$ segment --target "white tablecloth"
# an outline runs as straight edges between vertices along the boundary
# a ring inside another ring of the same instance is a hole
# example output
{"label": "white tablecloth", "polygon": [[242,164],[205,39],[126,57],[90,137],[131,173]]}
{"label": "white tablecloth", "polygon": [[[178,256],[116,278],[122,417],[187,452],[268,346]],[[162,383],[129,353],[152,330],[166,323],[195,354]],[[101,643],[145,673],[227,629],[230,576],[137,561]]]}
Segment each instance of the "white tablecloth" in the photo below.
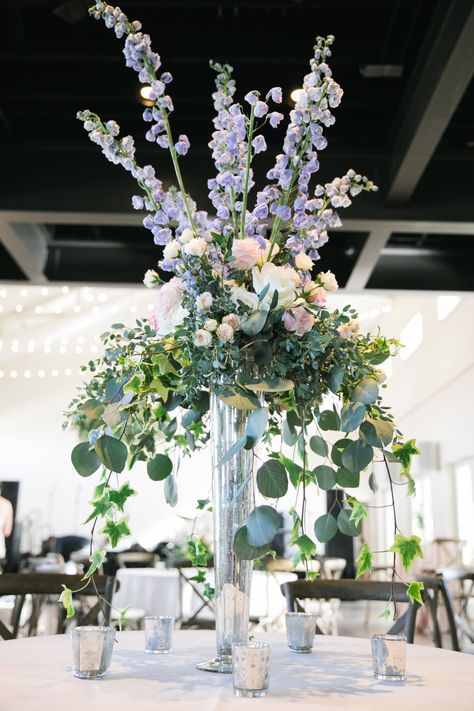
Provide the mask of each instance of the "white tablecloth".
{"label": "white tablecloth", "polygon": [[282,636],[259,636],[273,643],[269,697],[257,700],[233,697],[231,676],[198,671],[195,663],[212,657],[215,652],[213,632],[175,631],[174,654],[162,656],[147,655],[143,652],[144,632],[119,632],[109,673],[103,680],[81,680],[74,677],[71,668],[71,647],[69,636],[42,637],[0,642],[0,711],[55,711],[61,708],[70,711],[131,711],[225,711],[262,708],[278,711],[328,709],[332,711],[450,711],[472,711],[474,704],[474,656],[422,646],[409,645],[407,660],[408,679],[403,683],[378,682],[372,677],[369,639],[317,636],[313,653],[308,655],[291,655]]}
{"label": "white tablecloth", "polygon": [[[146,615],[168,615],[179,618],[181,609],[185,620],[201,606],[201,602],[188,584],[183,581],[180,588],[179,573],[175,570],[144,568],[126,568],[117,570],[117,578],[120,583],[120,589],[114,594],[113,605],[119,609],[130,606],[144,610]],[[280,590],[281,583],[297,578],[294,574],[285,572],[267,573],[263,571],[254,571],[252,578],[252,587],[250,609],[250,616],[274,620],[286,611],[286,604]],[[193,569],[184,569],[183,573],[188,576],[193,576]],[[211,585],[213,584],[213,571],[208,571],[208,578]],[[200,616],[213,617],[207,608]]]}

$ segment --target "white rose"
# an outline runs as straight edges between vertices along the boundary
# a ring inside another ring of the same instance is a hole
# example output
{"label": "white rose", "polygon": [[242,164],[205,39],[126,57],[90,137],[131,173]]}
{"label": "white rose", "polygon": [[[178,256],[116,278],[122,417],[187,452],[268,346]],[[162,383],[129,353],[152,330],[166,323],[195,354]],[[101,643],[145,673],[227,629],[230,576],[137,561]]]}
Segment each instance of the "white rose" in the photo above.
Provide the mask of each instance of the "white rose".
{"label": "white rose", "polygon": [[295,258],[295,264],[298,270],[307,271],[312,268],[314,263],[312,259],[305,253],[301,252],[301,253],[297,254]]}
{"label": "white rose", "polygon": [[226,342],[231,341],[234,336],[234,330],[230,324],[221,323],[217,329],[216,334],[221,341]]}
{"label": "white rose", "polygon": [[[265,249],[261,250],[258,260],[256,263],[257,266],[261,266],[268,261],[268,257],[270,252],[271,244],[269,240],[265,239],[266,246]],[[277,255],[280,250],[279,246],[275,243],[272,250],[272,259]]]}
{"label": "white rose", "polygon": [[194,344],[199,347],[207,347],[211,345],[212,341],[212,334],[208,331],[203,329],[199,329],[195,334],[194,339]]}
{"label": "white rose", "polygon": [[166,244],[163,251],[163,254],[166,259],[174,259],[178,257],[180,251],[180,247],[179,243],[175,240],[173,240]]}
{"label": "white rose", "polygon": [[247,238],[243,239],[235,239],[232,246],[232,255],[235,261],[231,262],[231,266],[240,270],[246,270],[250,269],[258,263],[261,251],[258,241],[252,238]]}
{"label": "white rose", "polygon": [[252,270],[253,286],[256,293],[259,295],[268,284],[269,288],[261,303],[269,307],[275,291],[278,291],[278,302],[276,306],[286,308],[292,305],[295,299],[295,285],[293,276],[289,271],[283,267],[277,266],[270,262],[266,262],[261,269],[255,266]]}
{"label": "white rose", "polygon": [[207,311],[211,308],[213,301],[212,295],[208,292],[204,292],[201,294],[199,294],[196,300],[197,308],[200,310]]}
{"label": "white rose", "polygon": [[338,285],[335,275],[330,271],[325,272],[318,273],[318,278],[323,287],[328,291],[334,291],[338,289]]}
{"label": "white rose", "polygon": [[179,238],[180,242],[184,244],[188,243],[190,240],[194,238],[194,233],[192,229],[186,228],[181,234]]}
{"label": "white rose", "polygon": [[244,287],[232,286],[230,296],[232,300],[236,305],[240,301],[253,310],[256,310],[258,306],[258,297],[256,293],[250,292],[246,289]]}
{"label": "white rose", "polygon": [[188,311],[182,307],[182,299],[185,288],[181,278],[174,277],[160,288],[155,301],[155,311],[153,319],[153,324],[155,329],[159,335],[167,335],[173,331],[177,326],[181,325],[188,314]]}
{"label": "white rose", "polygon": [[217,328],[218,324],[217,320],[213,319],[207,319],[204,324],[204,329],[210,332],[214,332]]}
{"label": "white rose", "polygon": [[227,324],[229,324],[233,329],[235,331],[239,330],[241,325],[240,319],[237,314],[232,313],[223,317],[222,322],[222,323]]}
{"label": "white rose", "polygon": [[147,270],[144,276],[143,281],[143,282],[147,288],[152,288],[157,285],[159,278],[159,277],[156,271],[152,270]]}
{"label": "white rose", "polygon": [[200,257],[206,252],[207,248],[207,242],[202,238],[193,238],[188,242],[184,245],[183,249],[186,254],[190,256],[195,256]]}

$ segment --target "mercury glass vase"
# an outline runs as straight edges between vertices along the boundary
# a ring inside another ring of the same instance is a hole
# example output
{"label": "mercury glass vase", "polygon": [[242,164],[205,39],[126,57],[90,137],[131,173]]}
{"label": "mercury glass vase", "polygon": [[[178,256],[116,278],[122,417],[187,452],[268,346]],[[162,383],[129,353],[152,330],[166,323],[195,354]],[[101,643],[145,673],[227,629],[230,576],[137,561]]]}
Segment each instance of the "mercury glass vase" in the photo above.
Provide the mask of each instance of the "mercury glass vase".
{"label": "mercury glass vase", "polygon": [[248,641],[249,610],[253,562],[239,559],[234,553],[233,542],[236,531],[247,522],[248,516],[254,505],[253,468],[253,452],[242,448],[229,460],[222,463],[223,456],[243,436],[250,412],[224,404],[216,394],[217,382],[210,390],[210,425],[213,480],[212,489],[212,499],[214,527],[214,573],[217,657],[197,665],[200,670],[232,674],[232,644],[242,644]]}

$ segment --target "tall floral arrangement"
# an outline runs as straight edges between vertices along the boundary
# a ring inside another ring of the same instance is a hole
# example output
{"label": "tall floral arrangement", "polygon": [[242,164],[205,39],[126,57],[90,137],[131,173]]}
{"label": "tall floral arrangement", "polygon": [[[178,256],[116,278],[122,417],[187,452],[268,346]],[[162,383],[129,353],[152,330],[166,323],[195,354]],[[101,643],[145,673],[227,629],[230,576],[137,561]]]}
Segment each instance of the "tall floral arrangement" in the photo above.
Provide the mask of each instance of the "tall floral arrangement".
{"label": "tall floral arrangement", "polygon": [[[410,494],[415,492],[410,468],[412,455],[418,452],[414,440],[404,440],[380,394],[384,377],[378,366],[398,351],[398,341],[362,334],[354,308],[330,309],[331,295],[339,286],[333,273],[315,268],[329,232],[342,224],[337,210],[349,207],[355,195],[378,190],[372,181],[352,170],[326,184],[311,184],[327,141],[324,133],[335,121],[333,110],[339,106],[343,94],[328,65],[335,37],[317,37],[310,68],[289,119],[282,147],[267,175],[267,185],[255,191],[253,163],[267,149],[265,131],[275,129],[285,118],[276,108],[282,103],[282,88],[274,87],[264,94],[252,89],[238,102],[231,66],[210,62],[216,74],[213,100],[216,113],[210,146],[217,173],[207,181],[213,213],[199,210],[184,186],[181,164],[191,145],[187,135],[173,136],[170,119],[174,107],[169,91],[172,80],[139,23],[130,21],[121,9],[98,1],[89,12],[123,39],[126,63],[150,89],[151,107],[145,109],[146,139],[170,154],[178,185],[166,190],[151,165],[139,166],[132,136],[121,137],[118,124],[87,110],[78,113],[91,140],[100,146],[107,159],[130,172],[141,190],[132,198],[133,208],[145,212],[143,224],[163,251],[158,266],[171,277],[164,285],[156,270],[146,272],[145,285],[157,289],[154,314],[129,328],[116,323],[103,335],[104,355],[86,367],[92,376],[68,408],[68,419],[79,428],[85,439],[72,452],[73,465],[83,477],[102,469],[89,521],[100,525],[114,547],[129,529],[123,506],[135,492],[129,482],[112,486],[111,475],[132,467],[137,460],[146,461],[149,478],[164,481],[166,501],[177,504],[178,459],[172,455],[179,450],[184,457],[207,445],[209,434],[207,418],[210,382],[224,403],[250,412],[245,433],[223,457],[228,461],[241,449],[254,449],[262,438],[269,454],[256,470],[256,487],[269,503],[255,507],[233,541],[237,556],[251,560],[266,554],[280,523],[274,507],[291,486],[296,490],[291,541],[297,551],[294,563],[307,562],[317,551],[317,542],[327,542],[339,531],[357,537],[369,508],[353,493],[365,477],[374,493],[378,490],[374,462],[383,461],[393,500],[393,484],[405,484]],[[310,488],[345,490],[332,510],[309,523],[305,512]],[[394,515],[393,551],[408,572],[416,556],[422,555],[418,537],[402,535]],[[358,576],[371,569],[372,553],[365,542],[358,560]],[[90,577],[104,559],[104,551],[91,549]],[[190,543],[191,558],[199,564],[205,556],[199,542]],[[421,600],[422,583],[409,583],[408,592],[412,599]],[[389,461],[401,466],[402,481],[394,482]],[[318,457],[317,467],[309,467],[309,452]],[[201,499],[197,507],[206,508],[210,501]]]}

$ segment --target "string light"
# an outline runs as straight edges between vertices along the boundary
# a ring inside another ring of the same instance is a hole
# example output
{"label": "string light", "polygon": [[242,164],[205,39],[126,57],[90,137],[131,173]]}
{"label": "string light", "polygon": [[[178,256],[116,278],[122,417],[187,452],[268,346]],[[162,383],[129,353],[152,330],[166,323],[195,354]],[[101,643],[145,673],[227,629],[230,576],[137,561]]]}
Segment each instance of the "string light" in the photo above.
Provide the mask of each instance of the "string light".
{"label": "string light", "polygon": [[19,341],[15,339],[15,340],[12,341],[11,348],[12,352],[17,353],[19,349]]}
{"label": "string light", "polygon": [[13,370],[10,373],[11,378],[16,378],[18,374],[17,371]]}
{"label": "string light", "polygon": [[43,308],[40,306],[36,306],[35,309],[35,313],[40,314],[43,312]]}
{"label": "string light", "polygon": [[61,346],[59,349],[59,352],[62,354],[67,354],[67,348],[65,346]]}
{"label": "string light", "polygon": [[68,294],[70,291],[69,287],[67,286],[63,286],[61,290],[63,294]]}
{"label": "string light", "polygon": [[92,309],[92,311],[94,314],[98,314],[100,312],[100,308],[98,306],[94,306]]}
{"label": "string light", "polygon": [[304,91],[302,88],[297,88],[293,90],[292,89],[290,96],[291,100],[295,103],[297,103],[303,95]]}
{"label": "string light", "polygon": [[99,294],[98,297],[99,302],[104,303],[107,301],[107,297],[108,298],[106,293],[103,292]]}
{"label": "string light", "polygon": [[383,312],[381,313],[387,314],[392,312],[392,307],[389,305],[384,305],[381,310]]}
{"label": "string light", "polygon": [[51,372],[52,377],[58,377],[59,375],[59,371],[57,369],[53,369]]}
{"label": "string light", "polygon": [[80,344],[84,344],[85,342],[85,338],[83,336],[79,336],[77,340],[78,343]]}
{"label": "string light", "polygon": [[20,294],[22,297],[26,297],[28,294],[28,293],[27,289],[23,288],[20,290]]}
{"label": "string light", "polygon": [[64,337],[61,340],[61,344],[64,345],[68,345],[68,338]]}
{"label": "string light", "polygon": [[73,307],[73,311],[76,313],[80,313],[82,310],[81,306],[80,305],[76,305]]}
{"label": "string light", "polygon": [[50,293],[49,292],[48,288],[44,287],[42,287],[40,291],[42,296],[46,296]]}
{"label": "string light", "polygon": [[78,354],[82,354],[83,350],[82,347],[78,346],[76,346],[75,349],[75,353]]}
{"label": "string light", "polygon": [[43,378],[45,377],[45,371],[43,370],[39,370],[38,373],[38,377]]}
{"label": "string light", "polygon": [[0,378],[3,378],[4,376],[4,372],[0,370]]}
{"label": "string light", "polygon": [[43,346],[43,352],[46,354],[50,354],[51,352],[51,348],[49,346],[45,346],[44,348]]}
{"label": "string light", "polygon": [[31,372],[30,370],[25,370],[23,374],[26,379],[31,378],[32,373]]}
{"label": "string light", "polygon": [[15,309],[17,313],[21,313],[23,310],[23,306],[21,304],[17,304],[15,308]]}
{"label": "string light", "polygon": [[68,368],[66,370],[65,368],[64,374],[67,376],[71,376],[72,374],[72,370]]}

